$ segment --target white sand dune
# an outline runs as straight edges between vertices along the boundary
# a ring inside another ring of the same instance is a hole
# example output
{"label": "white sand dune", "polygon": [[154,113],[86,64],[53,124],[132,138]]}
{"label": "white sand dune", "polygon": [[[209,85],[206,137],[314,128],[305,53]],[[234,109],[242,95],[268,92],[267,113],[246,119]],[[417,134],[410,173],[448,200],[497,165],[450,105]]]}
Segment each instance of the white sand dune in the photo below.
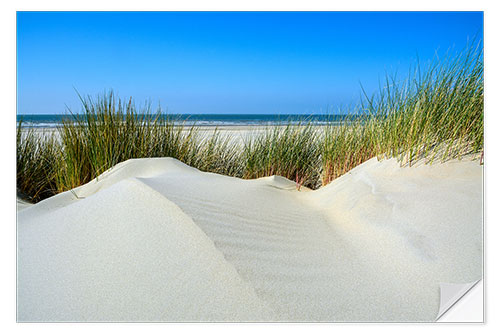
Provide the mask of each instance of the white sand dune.
{"label": "white sand dune", "polygon": [[33,205],[33,204],[22,199],[18,197],[16,199],[16,205],[17,211],[19,211],[29,207]]}
{"label": "white sand dune", "polygon": [[468,283],[482,278],[482,168],[478,162],[465,161],[403,168],[394,160],[378,161],[374,158],[317,191],[297,191],[294,183],[281,177],[246,180],[201,172],[171,158],[128,160],[116,166],[95,180],[70,192],[66,192],[19,211],[18,216],[18,321],[433,321],[439,312],[439,283]]}

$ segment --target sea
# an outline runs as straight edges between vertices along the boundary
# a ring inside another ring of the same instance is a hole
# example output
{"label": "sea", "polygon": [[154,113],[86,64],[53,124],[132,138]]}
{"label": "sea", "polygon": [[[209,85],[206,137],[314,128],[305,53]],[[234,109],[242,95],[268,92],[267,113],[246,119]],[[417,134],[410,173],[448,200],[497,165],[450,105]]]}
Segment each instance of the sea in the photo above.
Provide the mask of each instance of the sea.
{"label": "sea", "polygon": [[[161,117],[167,117],[177,125],[185,125],[190,126],[194,125],[201,126],[251,126],[301,124],[309,123],[313,125],[323,125],[340,122],[347,116],[343,115],[321,114],[308,115],[300,114],[165,114]],[[73,120],[73,115],[61,114],[54,114],[32,115],[27,114],[25,115],[17,115],[17,125],[22,119],[22,127],[46,128],[57,127],[61,125],[64,119]]]}

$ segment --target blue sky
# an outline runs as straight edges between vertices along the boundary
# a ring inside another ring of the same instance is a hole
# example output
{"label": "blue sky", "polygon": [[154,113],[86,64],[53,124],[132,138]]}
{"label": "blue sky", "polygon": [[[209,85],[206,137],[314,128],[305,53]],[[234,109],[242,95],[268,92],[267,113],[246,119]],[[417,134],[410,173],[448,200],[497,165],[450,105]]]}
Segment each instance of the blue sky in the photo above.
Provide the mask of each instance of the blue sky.
{"label": "blue sky", "polygon": [[130,12],[17,12],[17,84],[18,114],[40,114],[65,113],[65,105],[78,112],[80,107],[75,89],[84,95],[95,95],[111,89],[118,95],[125,98],[132,96],[138,105],[147,100],[173,113],[322,113],[355,104],[360,100],[360,82],[368,93],[375,92],[386,73],[406,73],[418,56],[422,64],[438,55],[443,57],[448,50],[461,51],[470,39],[483,36],[483,14],[466,12],[436,13],[426,12]]}

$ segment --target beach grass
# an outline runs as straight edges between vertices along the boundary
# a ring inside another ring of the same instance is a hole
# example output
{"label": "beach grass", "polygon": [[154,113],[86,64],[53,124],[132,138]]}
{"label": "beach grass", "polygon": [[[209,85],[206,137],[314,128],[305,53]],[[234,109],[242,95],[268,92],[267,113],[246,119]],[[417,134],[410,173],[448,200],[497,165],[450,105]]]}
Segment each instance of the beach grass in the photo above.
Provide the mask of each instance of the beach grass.
{"label": "beach grass", "polygon": [[482,49],[470,48],[444,62],[440,61],[433,63],[423,71],[418,67],[403,80],[387,75],[385,84],[375,96],[369,97],[365,95],[361,110],[356,117],[346,117],[340,125],[327,127],[322,149],[323,171],[321,176],[324,185],[356,166],[375,156],[380,158],[395,157],[403,164],[409,165],[423,159],[429,164],[437,160],[442,162],[483,151],[484,141],[484,126],[483,122],[484,106],[483,56]]}
{"label": "beach grass", "polygon": [[171,124],[160,117],[161,111],[152,114],[150,105],[146,104],[138,113],[134,104],[130,98],[126,103],[119,99],[118,101],[111,92],[106,95],[100,96],[95,100],[90,97],[80,97],[83,108],[83,114],[69,113],[73,116],[64,120],[59,130],[61,141],[61,156],[57,179],[58,191],[65,191],[88,182],[116,164],[131,158],[141,158],[161,156],[170,156],[189,162],[193,151],[194,142],[192,133],[185,134]]}
{"label": "beach grass", "polygon": [[83,113],[68,112],[72,116],[64,120],[56,136],[42,137],[19,124],[17,132],[17,191],[34,202],[86,183],[111,167],[130,158],[173,157],[200,170],[249,179],[273,175],[279,175],[296,182],[298,188],[305,186],[314,189],[326,184],[373,157],[384,158],[395,157],[404,165],[411,165],[422,159],[429,163],[457,158],[483,151],[484,141],[483,112],[484,94],[482,48],[468,48],[465,52],[444,61],[437,61],[423,69],[419,66],[402,80],[395,76],[388,76],[376,96],[364,96],[357,110],[347,110],[342,121],[319,127],[311,123],[282,126],[271,126],[259,133],[245,139],[241,146],[215,128],[213,133],[202,135],[197,127],[176,124],[159,109],[153,112],[149,103],[138,109],[132,99],[124,101],[110,93],[95,98],[80,96]]}
{"label": "beach grass", "polygon": [[283,176],[296,182],[298,188],[305,186],[313,188],[317,188],[319,181],[320,153],[319,144],[320,140],[317,128],[310,123],[293,125],[269,127],[262,134],[251,136],[244,142],[243,159],[245,166],[243,178],[249,179],[275,175]]}
{"label": "beach grass", "polygon": [[26,130],[22,129],[22,119],[18,125],[16,137],[16,153],[17,157],[16,164],[16,182],[18,195],[29,201],[36,202],[49,197],[57,193],[57,183],[56,181],[57,167],[60,157],[59,145],[53,135],[39,135],[31,128]]}

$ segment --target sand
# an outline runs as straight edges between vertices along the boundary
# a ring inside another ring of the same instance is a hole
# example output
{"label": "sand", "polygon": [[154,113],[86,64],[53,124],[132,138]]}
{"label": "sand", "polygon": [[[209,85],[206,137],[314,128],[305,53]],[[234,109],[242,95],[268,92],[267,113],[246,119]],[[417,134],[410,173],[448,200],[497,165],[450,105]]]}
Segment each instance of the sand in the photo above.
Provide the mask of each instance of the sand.
{"label": "sand", "polygon": [[33,205],[33,204],[18,197],[16,199],[16,205],[17,211],[19,211],[29,207]]}
{"label": "sand", "polygon": [[[211,138],[216,131],[222,138],[228,138],[232,145],[241,145],[249,139],[258,135],[263,134],[276,126],[254,125],[241,125],[235,126],[230,125],[226,126],[195,126],[199,140]],[[35,134],[41,137],[49,138],[53,136],[58,141],[61,139],[57,128],[51,127],[42,127],[40,128],[33,128]],[[183,132],[187,134],[190,130],[192,126],[184,126]],[[315,127],[318,132],[321,132],[325,127],[320,125]]]}
{"label": "sand", "polygon": [[434,321],[439,313],[441,283],[466,284],[482,278],[482,168],[477,161],[451,161],[443,164],[423,165],[401,168],[396,160],[370,160],[317,191],[298,190],[293,182],[276,176],[252,180],[245,180],[199,171],[171,158],[126,160],[91,182],[72,191],[63,193],[18,211],[18,321],[427,321]]}

